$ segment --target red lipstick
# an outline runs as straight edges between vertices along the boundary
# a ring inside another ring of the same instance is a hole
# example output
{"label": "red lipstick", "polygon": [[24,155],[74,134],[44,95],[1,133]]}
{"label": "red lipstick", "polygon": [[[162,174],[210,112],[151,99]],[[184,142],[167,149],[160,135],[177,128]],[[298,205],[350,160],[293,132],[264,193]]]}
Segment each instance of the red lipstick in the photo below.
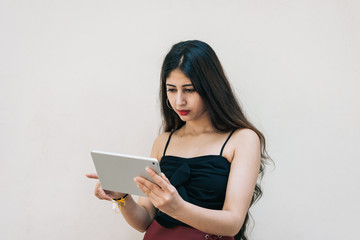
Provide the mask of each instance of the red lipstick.
{"label": "red lipstick", "polygon": [[191,110],[178,110],[179,114],[182,116],[183,116],[187,115],[190,111]]}

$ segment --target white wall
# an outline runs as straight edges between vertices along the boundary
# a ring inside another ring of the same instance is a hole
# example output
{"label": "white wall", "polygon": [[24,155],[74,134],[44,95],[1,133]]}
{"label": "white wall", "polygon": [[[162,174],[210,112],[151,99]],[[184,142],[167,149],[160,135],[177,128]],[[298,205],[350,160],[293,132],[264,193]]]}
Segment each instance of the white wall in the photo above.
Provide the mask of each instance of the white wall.
{"label": "white wall", "polygon": [[208,42],[216,51],[249,116],[266,135],[268,142],[268,150],[277,165],[274,171],[271,166],[264,180],[264,196],[252,211],[256,222],[251,239],[260,240],[341,239],[356,240],[359,220],[359,180],[356,176],[359,168],[360,98],[358,94],[360,75],[360,1],[323,0],[211,1],[202,0],[190,1],[88,1],[81,0],[45,1],[22,1],[0,0],[0,206],[0,239],[141,239],[142,235],[128,226],[121,217],[113,212],[109,203],[97,200],[93,195],[94,182],[85,178],[85,173],[94,171],[89,152],[94,149],[147,156],[160,127],[158,96],[159,72],[164,55],[175,42],[190,39],[198,39]]}

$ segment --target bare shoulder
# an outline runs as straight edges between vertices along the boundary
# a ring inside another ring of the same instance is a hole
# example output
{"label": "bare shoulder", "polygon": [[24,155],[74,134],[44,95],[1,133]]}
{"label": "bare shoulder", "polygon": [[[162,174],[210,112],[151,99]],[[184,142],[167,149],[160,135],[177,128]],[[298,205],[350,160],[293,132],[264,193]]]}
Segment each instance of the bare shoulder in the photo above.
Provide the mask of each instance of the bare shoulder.
{"label": "bare shoulder", "polygon": [[164,149],[169,136],[170,132],[165,132],[156,137],[156,138],[153,143],[152,154],[151,152],[151,157],[154,157],[160,160],[163,154]]}
{"label": "bare shoulder", "polygon": [[251,145],[255,144],[256,146],[260,146],[260,141],[259,137],[256,132],[250,129],[246,128],[244,129],[240,129],[235,131],[234,134],[234,138],[235,142],[243,144],[251,144]]}
{"label": "bare shoulder", "polygon": [[159,146],[166,144],[167,141],[169,137],[170,133],[171,132],[163,132],[162,134],[158,135],[154,141],[154,145],[161,145]]}
{"label": "bare shoulder", "polygon": [[260,139],[256,132],[250,129],[245,128],[247,129],[239,129],[235,131],[229,142],[229,148],[227,148],[231,151],[227,153],[231,163],[234,160],[238,161],[242,161],[246,159],[260,159]]}

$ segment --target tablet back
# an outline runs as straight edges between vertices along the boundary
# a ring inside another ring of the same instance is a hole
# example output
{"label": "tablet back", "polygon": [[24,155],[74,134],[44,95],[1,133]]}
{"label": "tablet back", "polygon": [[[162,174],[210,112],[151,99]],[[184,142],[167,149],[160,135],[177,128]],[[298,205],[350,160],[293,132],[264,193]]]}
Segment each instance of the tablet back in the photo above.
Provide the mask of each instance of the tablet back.
{"label": "tablet back", "polygon": [[161,172],[158,160],[154,158],[142,157],[120,154],[103,152],[99,151],[92,151],[91,154],[102,188],[106,190],[131,194],[142,196],[146,196],[136,185],[134,181],[134,177],[140,176],[144,177],[152,181],[151,177],[147,173],[145,169],[147,167],[151,168],[160,175]]}

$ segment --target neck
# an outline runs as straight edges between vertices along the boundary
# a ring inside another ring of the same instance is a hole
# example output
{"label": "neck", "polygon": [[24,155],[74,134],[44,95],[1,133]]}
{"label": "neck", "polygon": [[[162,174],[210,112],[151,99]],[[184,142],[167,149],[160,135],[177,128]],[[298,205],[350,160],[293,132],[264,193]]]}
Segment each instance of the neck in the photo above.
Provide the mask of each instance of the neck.
{"label": "neck", "polygon": [[204,116],[203,118],[191,121],[187,121],[183,128],[183,131],[184,135],[199,135],[205,133],[211,133],[216,131],[216,130],[213,126],[209,117],[208,116]]}

